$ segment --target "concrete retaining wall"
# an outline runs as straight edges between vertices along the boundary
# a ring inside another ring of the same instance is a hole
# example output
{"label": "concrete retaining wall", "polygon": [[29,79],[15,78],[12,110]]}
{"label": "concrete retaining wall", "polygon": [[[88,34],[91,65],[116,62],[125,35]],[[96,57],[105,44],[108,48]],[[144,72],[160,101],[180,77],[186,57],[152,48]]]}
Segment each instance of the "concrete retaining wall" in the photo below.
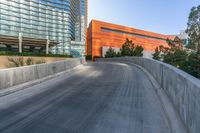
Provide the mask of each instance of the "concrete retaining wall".
{"label": "concrete retaining wall", "polygon": [[81,64],[80,59],[70,59],[66,60],[57,62],[50,63],[37,65],[27,66],[15,68],[5,69],[0,69],[0,90],[1,90],[14,86],[25,83],[31,81],[40,79],[48,76],[53,75],[57,73],[69,70]]}
{"label": "concrete retaining wall", "polygon": [[141,66],[147,70],[155,79],[160,85],[161,87],[169,97],[174,105],[174,106],[182,119],[190,132],[192,133],[196,133],[200,132],[200,114],[199,116],[200,110],[200,80],[176,68],[170,65],[157,61],[150,59],[140,58],[127,57],[123,58],[119,58],[113,59],[110,60],[127,61],[132,62]]}

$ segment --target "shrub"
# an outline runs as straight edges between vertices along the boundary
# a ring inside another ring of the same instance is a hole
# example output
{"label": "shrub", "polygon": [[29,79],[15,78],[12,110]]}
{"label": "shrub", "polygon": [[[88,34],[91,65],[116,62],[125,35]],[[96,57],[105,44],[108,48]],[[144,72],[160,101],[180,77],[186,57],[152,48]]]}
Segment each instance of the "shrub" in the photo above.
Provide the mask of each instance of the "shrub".
{"label": "shrub", "polygon": [[138,46],[138,44],[133,50],[133,54],[131,55],[135,56],[139,56],[139,57],[143,56],[143,52],[144,48],[142,46]]}
{"label": "shrub", "polygon": [[136,45],[135,47],[135,45],[131,40],[127,39],[126,38],[126,42],[123,44],[121,50],[120,48],[120,52],[116,53],[111,47],[107,50],[105,57],[106,58],[120,57],[123,56],[143,56],[143,52],[144,48],[142,46]]}
{"label": "shrub", "polygon": [[161,60],[166,63],[170,64],[192,75],[198,78],[200,78],[200,70],[199,72],[200,61],[198,59],[198,54],[193,52],[188,51],[179,47],[174,47],[168,48],[161,46],[158,48],[156,48],[154,55],[153,53],[154,59]]}
{"label": "shrub", "polygon": [[131,43],[133,42],[128,39],[126,39],[126,41],[122,46],[121,50],[119,51],[121,51],[121,55],[124,56],[132,56],[134,45],[135,44]]}
{"label": "shrub", "polygon": [[31,58],[27,58],[25,61],[23,57],[9,57],[8,60],[11,64],[12,67],[20,67],[25,65],[29,65],[40,64],[46,63],[46,60],[44,59],[39,60],[34,62],[35,61]]}
{"label": "shrub", "polygon": [[144,50],[142,46],[137,46],[139,45],[135,46],[135,44],[133,42],[128,39],[126,39],[126,41],[122,46],[121,51],[120,49],[121,53],[121,56],[143,56],[143,50]]}
{"label": "shrub", "polygon": [[16,67],[24,66],[24,61],[23,57],[9,57],[8,60],[10,62]]}
{"label": "shrub", "polygon": [[194,76],[198,78],[200,78],[200,73],[199,69],[200,61],[199,62],[197,53],[191,53],[183,64],[184,65],[180,66],[180,70],[181,69]]}
{"label": "shrub", "polygon": [[179,67],[183,65],[186,60],[188,55],[186,51],[182,49],[173,48],[165,55],[164,56],[163,61],[174,66],[179,68]]}
{"label": "shrub", "polygon": [[161,50],[160,52],[158,47],[155,49],[155,53],[153,55],[153,59],[158,60],[162,59],[161,58],[161,54],[160,56],[161,52]]}
{"label": "shrub", "polygon": [[111,58],[116,57],[117,54],[116,53],[113,48],[110,47],[107,51],[105,55],[105,58]]}
{"label": "shrub", "polygon": [[34,63],[37,64],[42,64],[46,63],[46,60],[44,59],[40,59],[42,60],[38,60]]}
{"label": "shrub", "polygon": [[92,55],[86,55],[86,60],[92,60]]}
{"label": "shrub", "polygon": [[25,61],[26,65],[33,65],[34,64],[34,60],[31,58],[29,58]]}
{"label": "shrub", "polygon": [[121,52],[117,52],[116,55],[116,57],[121,57],[121,55],[122,57]]}

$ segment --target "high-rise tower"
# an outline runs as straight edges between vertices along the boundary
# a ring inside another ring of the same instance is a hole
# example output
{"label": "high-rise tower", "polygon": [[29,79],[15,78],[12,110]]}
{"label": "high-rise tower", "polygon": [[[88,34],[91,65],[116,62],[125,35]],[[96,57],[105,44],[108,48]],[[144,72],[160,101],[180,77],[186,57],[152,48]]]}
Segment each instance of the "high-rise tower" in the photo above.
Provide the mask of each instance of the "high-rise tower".
{"label": "high-rise tower", "polygon": [[[54,53],[63,54],[68,53],[78,56],[84,53],[85,47],[85,33],[87,26],[87,0],[0,0],[0,50],[11,50],[16,51],[21,48],[18,52],[31,51],[37,51],[42,52],[46,50],[46,43],[49,42],[50,50]],[[21,39],[19,42],[19,38]],[[18,43],[21,42],[21,44]]]}

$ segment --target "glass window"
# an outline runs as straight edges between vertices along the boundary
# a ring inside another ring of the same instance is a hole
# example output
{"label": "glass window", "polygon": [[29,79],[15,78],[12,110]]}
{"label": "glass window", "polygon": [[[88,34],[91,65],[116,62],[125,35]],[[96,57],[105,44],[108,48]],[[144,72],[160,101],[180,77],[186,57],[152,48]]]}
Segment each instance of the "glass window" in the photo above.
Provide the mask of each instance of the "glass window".
{"label": "glass window", "polygon": [[8,25],[1,25],[1,29],[4,30],[10,31],[8,30],[10,30],[10,26]]}
{"label": "glass window", "polygon": [[[31,9],[32,8],[34,8],[33,6],[37,7],[38,5],[38,3],[32,2],[30,2]],[[35,9],[36,9],[37,8],[35,8]]]}
{"label": "glass window", "polygon": [[4,9],[0,9],[0,12],[4,14],[7,14],[8,12],[8,11]]}

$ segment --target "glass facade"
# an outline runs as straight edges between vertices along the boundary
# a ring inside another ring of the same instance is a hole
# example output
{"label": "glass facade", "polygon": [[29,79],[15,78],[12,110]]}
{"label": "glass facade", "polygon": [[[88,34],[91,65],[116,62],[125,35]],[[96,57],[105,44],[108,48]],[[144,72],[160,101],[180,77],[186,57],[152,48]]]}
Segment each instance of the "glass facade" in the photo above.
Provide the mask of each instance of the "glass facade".
{"label": "glass facade", "polygon": [[53,40],[60,43],[51,49],[53,53],[64,54],[66,53],[70,54],[80,54],[84,53],[85,47],[85,33],[87,26],[87,0],[0,0],[0,35],[16,36],[18,37],[20,33],[24,37],[39,39],[46,39]]}

